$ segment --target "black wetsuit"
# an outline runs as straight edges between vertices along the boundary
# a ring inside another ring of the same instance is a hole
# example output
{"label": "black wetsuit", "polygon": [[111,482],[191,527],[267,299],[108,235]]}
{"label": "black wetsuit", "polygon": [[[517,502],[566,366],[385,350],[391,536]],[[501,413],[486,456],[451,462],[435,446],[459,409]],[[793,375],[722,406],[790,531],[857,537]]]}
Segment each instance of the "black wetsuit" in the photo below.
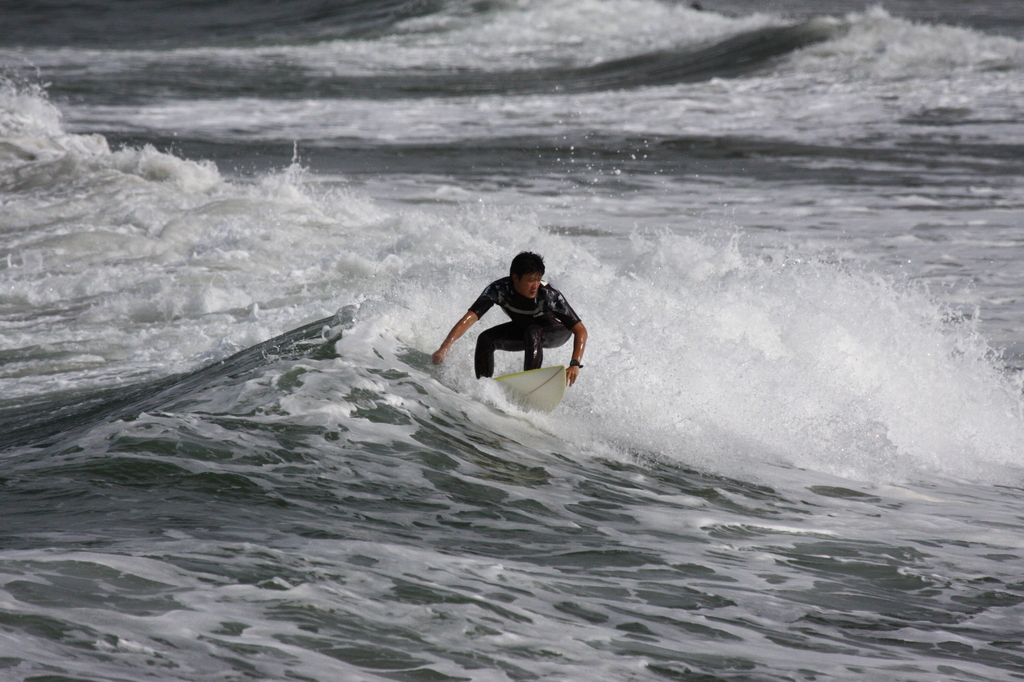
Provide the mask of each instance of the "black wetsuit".
{"label": "black wetsuit", "polygon": [[571,335],[570,330],[581,320],[558,290],[542,282],[534,299],[527,298],[516,291],[511,276],[491,282],[469,309],[480,318],[495,304],[504,310],[512,321],[488,329],[478,337],[475,358],[476,377],[490,377],[494,373],[494,350],[513,351],[525,351],[524,370],[541,368],[543,360],[543,348],[551,348],[563,345]]}

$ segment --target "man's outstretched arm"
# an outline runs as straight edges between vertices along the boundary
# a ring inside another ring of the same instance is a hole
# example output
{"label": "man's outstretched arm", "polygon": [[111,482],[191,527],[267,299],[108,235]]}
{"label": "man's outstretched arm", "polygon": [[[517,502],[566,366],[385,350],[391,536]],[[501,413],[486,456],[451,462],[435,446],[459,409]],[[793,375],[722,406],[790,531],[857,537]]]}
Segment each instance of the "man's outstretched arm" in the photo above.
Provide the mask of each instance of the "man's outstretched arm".
{"label": "man's outstretched arm", "polygon": [[437,351],[433,352],[432,359],[433,364],[441,364],[444,360],[454,342],[464,334],[471,326],[477,322],[479,318],[475,312],[468,311],[453,327]]}

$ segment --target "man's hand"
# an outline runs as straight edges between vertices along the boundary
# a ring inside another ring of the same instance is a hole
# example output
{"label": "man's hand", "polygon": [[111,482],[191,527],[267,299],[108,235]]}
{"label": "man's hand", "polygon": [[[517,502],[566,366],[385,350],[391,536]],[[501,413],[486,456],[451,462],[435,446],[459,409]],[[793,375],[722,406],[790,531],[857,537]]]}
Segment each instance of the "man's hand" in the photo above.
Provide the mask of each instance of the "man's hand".
{"label": "man's hand", "polygon": [[453,327],[446,338],[438,349],[432,355],[432,361],[434,365],[442,364],[448,353],[453,343],[465,333],[479,318],[474,312],[468,311]]}
{"label": "man's hand", "polygon": [[573,333],[574,339],[574,345],[572,359],[570,365],[566,370],[566,378],[567,386],[572,386],[575,382],[578,376],[588,337],[588,333],[585,326],[582,322],[578,322],[569,330]]}

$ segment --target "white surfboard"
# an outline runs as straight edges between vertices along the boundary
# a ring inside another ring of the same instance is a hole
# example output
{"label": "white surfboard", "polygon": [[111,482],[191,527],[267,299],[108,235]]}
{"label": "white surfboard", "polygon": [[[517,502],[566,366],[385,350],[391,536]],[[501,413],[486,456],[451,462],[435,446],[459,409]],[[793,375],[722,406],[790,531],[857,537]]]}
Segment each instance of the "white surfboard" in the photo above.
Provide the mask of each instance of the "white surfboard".
{"label": "white surfboard", "polygon": [[560,365],[499,376],[495,379],[504,390],[509,399],[521,405],[524,409],[549,412],[555,409],[563,398],[566,386],[565,367]]}

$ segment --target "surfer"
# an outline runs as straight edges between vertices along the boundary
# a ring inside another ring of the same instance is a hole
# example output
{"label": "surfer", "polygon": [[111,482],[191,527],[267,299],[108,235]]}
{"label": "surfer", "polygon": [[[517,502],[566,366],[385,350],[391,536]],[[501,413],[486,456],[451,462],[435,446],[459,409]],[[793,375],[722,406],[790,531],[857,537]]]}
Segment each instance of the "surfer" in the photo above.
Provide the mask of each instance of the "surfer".
{"label": "surfer", "polygon": [[546,269],[542,257],[532,252],[521,252],[513,260],[510,267],[510,275],[495,281],[488,285],[462,318],[455,324],[432,358],[434,364],[441,364],[455,342],[495,304],[503,309],[512,321],[487,329],[478,336],[475,357],[475,370],[477,378],[493,376],[494,368],[494,351],[525,351],[524,370],[539,369],[543,361],[543,349],[563,346],[571,335],[574,339],[572,357],[566,372],[567,385],[573,385],[578,375],[588,336],[585,326],[560,292],[541,280]]}

